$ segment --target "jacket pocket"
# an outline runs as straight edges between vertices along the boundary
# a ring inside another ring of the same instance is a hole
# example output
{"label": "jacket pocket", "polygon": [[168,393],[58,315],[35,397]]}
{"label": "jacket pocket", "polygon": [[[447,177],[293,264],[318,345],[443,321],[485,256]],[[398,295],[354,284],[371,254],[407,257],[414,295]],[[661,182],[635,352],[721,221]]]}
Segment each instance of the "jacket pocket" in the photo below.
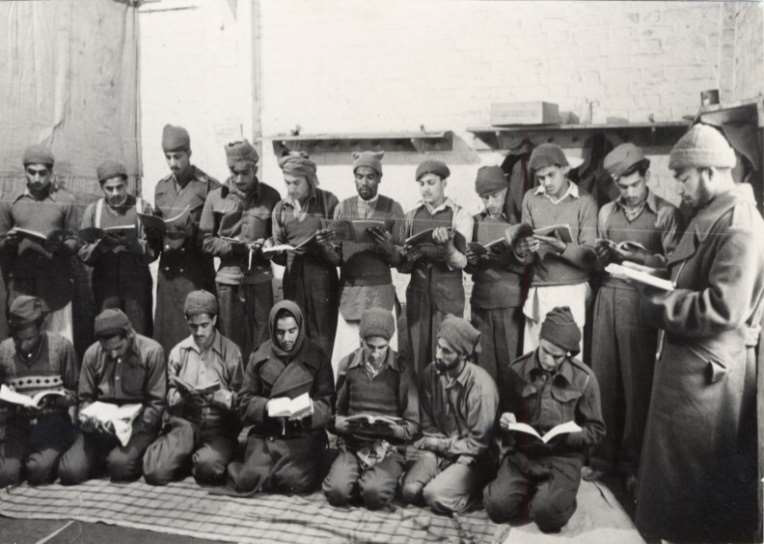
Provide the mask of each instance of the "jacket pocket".
{"label": "jacket pocket", "polygon": [[715,358],[708,358],[706,363],[705,372],[706,384],[714,384],[722,380],[725,376],[727,372],[727,367],[722,362]]}
{"label": "jacket pocket", "polygon": [[122,370],[120,377],[122,381],[122,390],[127,395],[141,397],[143,396],[143,391],[147,373],[144,367],[136,365],[125,365]]}

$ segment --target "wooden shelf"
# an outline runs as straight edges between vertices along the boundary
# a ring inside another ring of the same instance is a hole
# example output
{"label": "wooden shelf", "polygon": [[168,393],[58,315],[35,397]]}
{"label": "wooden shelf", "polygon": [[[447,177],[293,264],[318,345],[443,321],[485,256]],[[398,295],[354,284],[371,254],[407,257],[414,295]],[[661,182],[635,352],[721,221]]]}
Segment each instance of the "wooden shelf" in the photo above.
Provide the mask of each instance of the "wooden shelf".
{"label": "wooden shelf", "polygon": [[638,145],[646,147],[654,147],[672,145],[687,129],[690,123],[682,121],[672,122],[610,124],[535,125],[473,127],[466,129],[493,149],[511,149],[518,146],[526,138],[536,143],[553,142],[564,148],[582,147],[585,141],[591,136],[597,133],[613,134],[619,136],[621,140],[633,142]]}
{"label": "wooden shelf", "polygon": [[408,152],[451,151],[453,144],[453,135],[452,131],[427,132],[412,132],[349,133],[327,134],[284,135],[276,135],[266,138],[272,141],[274,152],[279,155],[284,146],[290,150],[306,151],[310,154],[321,153],[348,153],[353,151],[370,150],[383,150],[387,152]]}

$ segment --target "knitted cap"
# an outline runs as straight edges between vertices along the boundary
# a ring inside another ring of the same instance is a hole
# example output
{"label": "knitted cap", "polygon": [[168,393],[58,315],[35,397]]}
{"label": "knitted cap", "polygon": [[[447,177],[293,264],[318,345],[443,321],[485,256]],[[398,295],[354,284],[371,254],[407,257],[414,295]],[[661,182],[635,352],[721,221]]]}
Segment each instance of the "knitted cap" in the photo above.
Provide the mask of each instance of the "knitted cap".
{"label": "knitted cap", "polygon": [[367,151],[357,152],[358,151],[352,153],[354,173],[359,166],[364,166],[372,168],[377,172],[379,176],[382,176],[382,166],[381,161],[384,155],[384,151]]}
{"label": "knitted cap", "polygon": [[41,144],[37,144],[26,147],[23,156],[23,165],[26,166],[29,164],[44,164],[50,167],[52,167],[54,163],[54,157],[51,151],[45,146]]}
{"label": "knitted cap", "polygon": [[483,166],[478,169],[476,177],[475,186],[476,193],[481,196],[487,193],[491,193],[497,191],[508,188],[508,182],[502,169],[498,166]]}
{"label": "knitted cap", "polygon": [[125,166],[121,163],[112,160],[108,160],[101,163],[97,168],[97,178],[100,184],[113,177],[120,176],[126,179],[127,177],[127,172]]}
{"label": "knitted cap", "polygon": [[643,150],[631,142],[627,142],[619,145],[606,155],[603,162],[604,169],[615,179],[621,176],[626,172],[639,163],[646,160],[649,166],[649,160],[645,158]]}
{"label": "knitted cap", "polygon": [[94,334],[97,339],[106,339],[121,333],[127,332],[130,328],[130,322],[124,311],[117,309],[110,308],[104,310],[96,316],[94,323]]}
{"label": "knitted cap", "polygon": [[734,151],[722,134],[716,129],[708,125],[698,123],[693,126],[680,138],[671,151],[669,161],[669,168],[675,170],[690,167],[706,167],[733,168],[736,163],[736,157]]}
{"label": "knitted cap", "polygon": [[213,294],[205,290],[196,290],[189,293],[185,299],[184,308],[184,314],[187,316],[191,316],[199,314],[207,314],[211,316],[217,315],[219,310],[217,299]]}
{"label": "knitted cap", "polygon": [[258,154],[255,148],[246,140],[227,143],[224,147],[229,168],[243,169],[250,165],[257,164],[259,160]]}
{"label": "knitted cap", "polygon": [[424,175],[430,173],[438,175],[442,179],[447,179],[450,175],[450,171],[447,165],[441,161],[428,159],[419,164],[416,170],[415,179],[418,180]]}
{"label": "knitted cap", "polygon": [[362,338],[375,337],[382,337],[388,340],[392,337],[395,329],[393,316],[391,312],[382,308],[374,307],[363,312],[360,323],[360,335]]}
{"label": "knitted cap", "polygon": [[162,140],[162,147],[165,152],[174,151],[190,151],[190,137],[188,131],[183,127],[167,124],[163,127]]}
{"label": "knitted cap", "polygon": [[442,321],[438,331],[437,337],[444,340],[458,353],[464,356],[468,356],[480,352],[480,332],[471,325],[468,321],[449,314]]}
{"label": "knitted cap", "polygon": [[561,147],[552,143],[543,143],[533,149],[528,164],[528,168],[533,172],[549,166],[568,166],[569,163]]}
{"label": "knitted cap", "polygon": [[540,337],[571,353],[577,354],[579,351],[579,346],[581,339],[581,332],[573,317],[573,315],[568,305],[554,308],[548,312],[542,324],[540,332]]}
{"label": "knitted cap", "polygon": [[42,299],[28,295],[19,295],[12,301],[9,311],[9,323],[12,328],[22,327],[36,322],[44,317],[49,311],[48,307]]}

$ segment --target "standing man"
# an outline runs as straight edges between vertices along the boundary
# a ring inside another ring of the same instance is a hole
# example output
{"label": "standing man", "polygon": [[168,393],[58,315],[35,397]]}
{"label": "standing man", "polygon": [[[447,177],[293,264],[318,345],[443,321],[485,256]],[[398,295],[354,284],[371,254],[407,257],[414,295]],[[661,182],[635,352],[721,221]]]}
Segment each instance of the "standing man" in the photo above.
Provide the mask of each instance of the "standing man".
{"label": "standing man", "polygon": [[42,325],[46,310],[42,299],[20,294],[11,304],[10,315],[11,337],[0,343],[0,383],[30,397],[41,391],[54,390],[64,392],[64,396],[51,396],[43,399],[44,406],[32,408],[0,403],[0,487],[19,484],[25,476],[30,485],[50,483],[56,479],[59,458],[71,444],[76,433],[69,413],[76,404],[77,381],[79,377],[79,365],[71,342],[59,335],[42,331]]}
{"label": "standing man", "polygon": [[[353,152],[353,171],[358,195],[344,200],[335,209],[334,218],[340,220],[380,220],[385,222],[385,227],[371,229],[369,234],[374,243],[342,242],[340,246],[341,264],[341,293],[340,297],[338,327],[333,350],[332,365],[336,378],[340,359],[358,347],[358,328],[363,311],[373,307],[387,309],[394,317],[397,304],[390,267],[400,264],[401,254],[392,233],[399,233],[403,214],[402,208],[398,202],[378,193],[382,175],[382,159],[384,152]],[[395,334],[390,340],[392,349],[397,349],[397,338]]]}
{"label": "standing man", "polygon": [[148,336],[152,335],[152,281],[148,264],[156,259],[161,249],[161,240],[157,237],[147,238],[137,213],[151,214],[151,207],[140,198],[128,193],[127,186],[127,172],[123,164],[113,161],[104,161],[97,169],[97,176],[104,197],[88,205],[82,217],[81,229],[94,228],[98,229],[125,228],[122,232],[106,231],[103,237],[82,244],[79,250],[79,257],[85,263],[93,267],[92,284],[97,314],[107,308],[118,308],[124,311],[138,333]]}
{"label": "standing man", "polygon": [[[499,426],[506,433],[499,442],[502,456],[496,478],[485,487],[483,494],[484,505],[490,518],[497,523],[511,521],[527,512],[543,533],[557,532],[567,523],[577,508],[576,498],[581,478],[581,468],[589,447],[597,445],[605,434],[605,425],[601,416],[599,389],[596,377],[588,367],[574,358],[579,349],[581,333],[568,307],[557,307],[548,312],[542,325],[539,346],[536,350],[501,366],[502,382]],[[529,425],[542,436],[558,425],[574,421],[580,428],[576,431],[559,435],[545,443],[530,435],[518,432],[509,434],[509,424],[518,422]]]}
{"label": "standing man", "polygon": [[171,220],[166,226],[158,270],[156,312],[154,336],[167,352],[187,335],[187,329],[184,317],[178,307],[190,291],[204,289],[214,292],[214,271],[212,257],[203,252],[201,235],[198,226],[205,199],[210,192],[219,187],[219,183],[191,163],[190,137],[185,128],[168,124],[163,127],[162,146],[171,174],[159,181],[155,189],[155,212],[166,221]]}
{"label": "standing man", "polygon": [[339,255],[330,242],[330,238],[322,228],[321,219],[331,219],[339,201],[333,193],[319,189],[315,163],[304,153],[292,152],[279,159],[279,165],[282,170],[288,195],[273,208],[273,239],[276,244],[290,244],[294,246],[311,239],[304,247],[295,251],[282,252],[274,258],[275,262],[286,267],[283,278],[283,294],[285,299],[293,300],[303,311],[305,320],[305,334],[319,346],[330,360],[336,331],[339,296],[339,282],[336,268],[339,264]]}
{"label": "standing man", "polygon": [[524,305],[525,325],[523,352],[533,351],[538,345],[540,327],[547,312],[557,306],[568,305],[582,332],[586,321],[586,307],[589,290],[588,285],[587,258],[590,250],[582,246],[594,244],[596,238],[597,218],[597,207],[595,201],[568,178],[569,164],[561,148],[556,144],[544,143],[534,149],[528,165],[540,186],[525,192],[522,208],[522,222],[531,226],[534,230],[557,225],[569,225],[572,241],[568,243],[555,237],[526,237],[527,249],[537,254],[534,277]]}
{"label": "standing man", "polygon": [[[76,234],[79,225],[73,195],[55,183],[53,173],[54,155],[43,145],[32,145],[25,150],[23,160],[26,178],[26,187],[10,198],[0,202],[0,249],[6,259],[10,303],[17,295],[24,294],[41,298],[50,310],[43,325],[46,331],[59,334],[73,342],[72,301],[74,286],[71,259],[78,249]],[[36,232],[48,238],[44,240],[16,231],[10,232],[14,227]]]}
{"label": "standing man", "polygon": [[[654,322],[645,322],[640,319],[642,302],[638,291],[631,283],[608,275],[598,290],[593,317],[593,329],[597,340],[592,343],[591,364],[601,387],[603,416],[609,432],[591,460],[592,472],[585,478],[595,479],[614,471],[625,480],[627,490],[634,492],[654,370],[657,329]],[[625,260],[653,267],[665,267],[667,254],[677,245],[678,209],[653,193],[647,186],[650,176],[650,162],[639,147],[631,143],[624,143],[612,150],[604,159],[604,166],[621,195],[600,209],[598,221],[599,239],[608,241],[597,245],[598,260],[601,265]],[[644,248],[620,249],[615,245],[624,242],[636,242]]]}
{"label": "standing man", "polygon": [[[218,303],[214,295],[206,291],[193,291],[185,298],[184,311],[191,335],[171,350],[168,362],[169,381],[167,399],[171,416],[166,430],[146,451],[143,461],[144,476],[148,484],[162,485],[187,475],[189,466],[197,483],[213,485],[223,483],[227,465],[233,458],[237,450],[240,425],[235,411],[236,395],[241,385],[243,372],[242,357],[237,345],[217,331]],[[212,391],[204,392],[208,387]]]}
{"label": "standing man", "polygon": [[678,181],[682,202],[694,213],[676,248],[668,255],[668,267],[677,288],[667,293],[644,288],[646,319],[662,328],[642,457],[636,517],[637,526],[646,538],[699,542],[755,541],[760,513],[757,507],[758,483],[755,416],[756,390],[755,348],[759,336],[764,288],[764,223],[752,199],[737,189],[731,173],[736,161],[734,152],[720,132],[709,126],[697,123],[679,140],[670,153],[669,165]]}
{"label": "standing man", "polygon": [[510,226],[503,208],[508,187],[504,173],[499,166],[482,166],[477,173],[475,188],[484,205],[484,210],[474,217],[474,243],[467,247],[468,272],[472,273],[473,283],[470,303],[473,323],[481,333],[481,351],[477,363],[488,372],[501,390],[502,384],[498,381],[500,374],[498,370],[504,362],[512,360],[520,355],[523,325],[522,307],[524,284],[527,268],[525,264],[533,259],[531,254],[520,255],[520,248],[502,242],[486,250],[482,245],[505,237],[507,231],[511,238],[514,231]]}
{"label": "standing man", "polygon": [[449,315],[442,320],[437,336],[436,359],[421,372],[419,397],[423,437],[413,444],[420,450],[419,457],[404,478],[402,486],[402,497],[405,503],[423,502],[435,512],[443,514],[462,513],[472,504],[475,495],[486,482],[492,468],[489,452],[498,406],[498,393],[494,382],[488,373],[470,361],[479,347],[479,332],[464,319]]}
{"label": "standing man", "polygon": [[445,315],[463,316],[465,299],[462,272],[467,263],[464,247],[458,247],[454,240],[458,237],[465,242],[472,239],[473,218],[457,204],[445,195],[445,191],[450,171],[446,164],[437,160],[426,160],[417,167],[416,178],[421,197],[419,205],[405,214],[403,237],[407,238],[425,231],[434,229],[430,241],[405,248],[405,257],[400,267],[401,272],[410,273],[411,277],[406,293],[407,317],[410,339],[413,372],[417,375],[433,360],[437,339],[437,332]]}
{"label": "standing man", "polygon": [[273,209],[280,199],[279,193],[270,186],[260,181],[257,176],[258,155],[255,149],[247,140],[228,143],[225,147],[227,161],[231,175],[223,186],[212,191],[206,199],[200,222],[204,252],[221,259],[216,277],[217,293],[220,310],[218,325],[223,335],[235,341],[246,358],[254,349],[268,337],[268,315],[273,304],[272,274],[270,261],[263,256],[260,250],[264,241],[272,236],[271,217]]}
{"label": "standing man", "polygon": [[[61,483],[65,485],[77,484],[102,473],[105,468],[112,481],[132,481],[142,475],[142,459],[145,451],[158,434],[165,405],[166,389],[166,363],[163,350],[156,341],[136,333],[123,311],[116,309],[106,309],[95,318],[94,331],[97,341],[89,347],[84,356],[79,381],[78,394],[81,430],[73,444],[60,459],[59,472]],[[143,405],[141,412],[132,424],[132,432],[128,443],[123,447],[114,435],[101,432],[82,416],[82,410],[95,401],[119,405],[137,403]]]}
{"label": "standing man", "polygon": [[[368,509],[380,509],[389,506],[397,494],[399,481],[405,467],[405,444],[412,442],[419,430],[419,405],[417,385],[408,366],[390,346],[389,342],[395,330],[394,317],[387,309],[371,307],[362,314],[360,324],[361,346],[346,356],[340,366],[343,370],[339,378],[334,430],[339,436],[339,453],[323,483],[323,491],[331,505],[343,506],[359,497]],[[352,416],[367,415],[389,417],[386,424],[357,427],[352,424]]]}
{"label": "standing man", "polygon": [[[235,461],[229,464],[228,473],[233,487],[240,492],[310,493],[318,488],[324,476],[322,469],[327,442],[326,428],[331,421],[333,409],[334,385],[329,359],[305,333],[305,323],[300,309],[293,301],[283,300],[273,306],[269,318],[270,338],[253,353],[246,367],[244,381],[237,400],[237,407],[243,425],[253,425],[248,437],[244,462]],[[271,412],[286,399],[294,399],[306,393],[308,397],[308,411],[288,417],[271,416]]]}

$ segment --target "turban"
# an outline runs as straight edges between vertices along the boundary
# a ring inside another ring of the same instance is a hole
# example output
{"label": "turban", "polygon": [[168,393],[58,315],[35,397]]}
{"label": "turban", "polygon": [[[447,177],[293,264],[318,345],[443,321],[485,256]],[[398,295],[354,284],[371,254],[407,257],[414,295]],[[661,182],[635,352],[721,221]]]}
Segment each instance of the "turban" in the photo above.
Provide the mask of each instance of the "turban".
{"label": "turban", "polygon": [[9,311],[9,323],[12,328],[24,327],[37,322],[43,318],[49,311],[44,301],[37,297],[26,295],[19,295],[12,301]]}
{"label": "turban", "polygon": [[101,163],[97,168],[97,176],[99,183],[103,183],[107,180],[117,176],[120,176],[126,179],[127,175],[126,169],[124,165],[118,162],[110,160],[108,160]]}
{"label": "turban", "polygon": [[96,316],[94,323],[94,334],[97,339],[106,339],[119,334],[127,332],[131,327],[129,319],[123,311],[118,309],[109,308],[104,310]]}
{"label": "turban", "polygon": [[211,293],[205,290],[197,290],[189,293],[185,299],[184,308],[184,314],[187,316],[191,316],[199,314],[206,314],[213,316],[218,314],[218,303],[216,297]]}
{"label": "turban", "polygon": [[30,164],[44,164],[50,167],[52,167],[54,163],[54,157],[51,151],[46,146],[39,144],[35,144],[26,148],[23,155],[23,165],[26,166]]}
{"label": "turban", "polygon": [[188,131],[183,127],[167,124],[163,127],[162,138],[162,147],[165,152],[176,151],[190,151],[190,137]]}
{"label": "turban", "polygon": [[645,158],[643,151],[641,148],[632,143],[628,142],[619,145],[607,154],[603,162],[603,167],[614,179],[618,178],[640,163],[646,162],[649,167],[649,160]]}
{"label": "turban", "polygon": [[384,151],[380,151],[376,152],[372,151],[367,151],[357,152],[358,151],[352,153],[353,163],[353,172],[360,166],[364,166],[369,167],[376,171],[379,176],[382,176],[382,166],[381,161],[384,155]]}
{"label": "turban", "polygon": [[317,171],[316,165],[309,157],[306,153],[302,152],[293,151],[279,158],[278,162],[279,166],[285,174],[290,174],[294,176],[305,177],[310,185],[315,188],[318,184]]}
{"label": "turban", "polygon": [[246,140],[241,141],[237,141],[226,144],[225,149],[228,167],[233,168],[242,169],[250,165],[258,164],[259,158],[256,149]]}
{"label": "turban", "polygon": [[480,353],[480,347],[479,341],[480,337],[480,332],[471,325],[468,321],[450,314],[443,319],[440,325],[438,332],[437,337],[446,341],[455,351],[464,356],[470,356],[474,353]]}
{"label": "turban", "polygon": [[[269,329],[271,345],[271,349],[274,355],[282,359],[291,358],[300,351],[305,340],[304,320],[302,311],[298,305],[293,301],[287,299],[283,299],[275,304],[272,308],[269,314]],[[287,351],[279,345],[276,332],[279,314],[286,313],[294,318],[298,327],[298,337],[292,349]]]}
{"label": "turban", "polygon": [[444,162],[437,160],[426,160],[419,164],[416,170],[415,179],[418,180],[426,174],[431,173],[437,175],[442,179],[447,179],[450,175],[450,171],[448,167]]}
{"label": "turban", "polygon": [[551,166],[568,166],[569,163],[562,150],[558,145],[551,143],[543,143],[533,149],[529,161],[528,166],[530,171],[534,172],[540,169]]}
{"label": "turban", "polygon": [[580,348],[581,334],[579,327],[574,320],[572,312],[568,306],[554,307],[550,312],[548,312],[542,324],[540,332],[540,337],[571,353],[577,354]]}
{"label": "turban", "polygon": [[508,182],[502,169],[498,166],[483,166],[478,169],[475,184],[475,189],[478,195],[483,195],[487,193],[491,193],[508,188]]}
{"label": "turban", "polygon": [[390,311],[377,307],[373,307],[363,312],[360,322],[360,334],[361,338],[376,337],[382,337],[389,341],[392,336],[395,328],[393,315]]}
{"label": "turban", "polygon": [[710,126],[702,124],[696,124],[685,133],[674,146],[670,153],[669,168],[675,170],[688,167],[704,167],[733,168],[737,161],[734,151],[725,138],[718,130]]}

